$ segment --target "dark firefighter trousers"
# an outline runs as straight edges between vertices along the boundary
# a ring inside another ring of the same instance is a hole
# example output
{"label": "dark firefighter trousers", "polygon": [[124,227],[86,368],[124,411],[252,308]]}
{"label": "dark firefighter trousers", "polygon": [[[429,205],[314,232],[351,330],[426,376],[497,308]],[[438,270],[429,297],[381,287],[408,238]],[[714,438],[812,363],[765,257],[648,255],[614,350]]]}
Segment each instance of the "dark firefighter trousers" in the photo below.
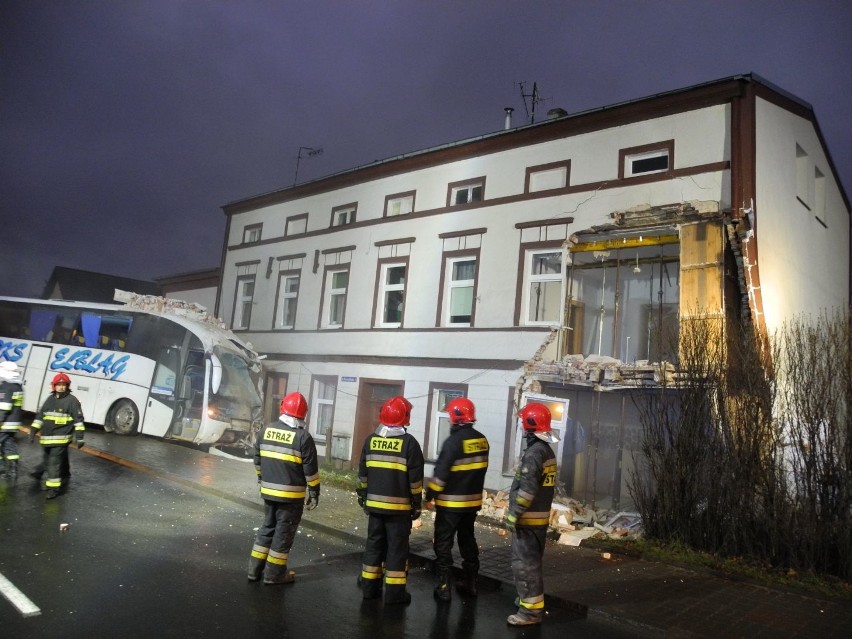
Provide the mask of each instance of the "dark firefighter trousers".
{"label": "dark firefighter trousers", "polygon": [[380,596],[383,576],[385,587],[384,599],[386,603],[397,603],[403,600],[406,592],[407,572],[407,561],[409,553],[409,537],[411,529],[411,516],[407,513],[398,515],[370,514],[361,577],[363,595],[365,599]]}
{"label": "dark firefighter trousers", "polygon": [[435,520],[433,546],[436,557],[436,563],[439,573],[447,574],[451,572],[453,564],[452,548],[456,535],[458,540],[459,551],[463,561],[462,565],[466,574],[477,573],[479,569],[479,549],[474,536],[474,525],[478,511],[455,512],[444,509],[438,509]]}
{"label": "dark firefighter trousers", "polygon": [[517,526],[511,545],[511,565],[519,600],[518,615],[530,618],[540,618],[544,613],[544,591],[542,562],[545,546],[547,527],[531,527]]}
{"label": "dark firefighter trousers", "polygon": [[70,467],[68,451],[69,444],[63,444],[59,445],[42,445],[42,450],[43,454],[42,461],[35,470],[33,476],[40,477],[46,474],[44,487],[48,489],[59,489],[62,485],[63,481],[67,481],[70,476]]}
{"label": "dark firefighter trousers", "polygon": [[20,458],[15,437],[16,431],[0,431],[0,464],[1,466],[4,459],[10,462],[15,462]]}
{"label": "dark firefighter trousers", "polygon": [[303,514],[304,506],[303,502],[297,502],[287,503],[268,500],[264,500],[264,519],[262,524],[259,528],[251,554],[254,576],[258,578],[263,571],[266,579],[274,580],[286,574],[288,557]]}

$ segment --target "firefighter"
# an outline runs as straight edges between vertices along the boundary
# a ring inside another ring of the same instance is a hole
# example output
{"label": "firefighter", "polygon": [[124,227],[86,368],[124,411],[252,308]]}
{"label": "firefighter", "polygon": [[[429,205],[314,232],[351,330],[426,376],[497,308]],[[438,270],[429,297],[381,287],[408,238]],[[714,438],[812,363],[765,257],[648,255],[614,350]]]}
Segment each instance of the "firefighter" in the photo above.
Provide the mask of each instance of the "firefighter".
{"label": "firefighter", "polygon": [[40,442],[43,453],[43,463],[33,475],[40,477],[44,472],[47,476],[44,485],[47,490],[47,499],[52,499],[58,496],[63,483],[63,476],[69,475],[68,447],[74,438],[78,449],[83,447],[85,430],[83,413],[80,402],[71,392],[70,378],[64,373],[56,374],[51,383],[52,392],[47,398],[36,415],[30,430],[30,441],[32,442],[36,433],[40,433]]}
{"label": "firefighter", "polygon": [[542,562],[557,471],[557,464],[551,444],[560,441],[551,428],[551,414],[547,407],[539,403],[529,403],[519,412],[526,439],[526,448],[522,455],[510,490],[507,520],[507,528],[514,533],[511,546],[511,565],[518,595],[518,611],[507,618],[507,624],[515,626],[540,624],[544,614],[544,589],[542,569]]}
{"label": "firefighter", "polygon": [[5,360],[0,363],[0,477],[6,477],[12,482],[16,481],[19,455],[15,438],[21,423],[23,392],[18,366],[15,362]]}
{"label": "firefighter", "polygon": [[434,595],[439,601],[450,602],[452,597],[453,538],[457,536],[464,578],[457,586],[460,593],[471,596],[477,596],[476,580],[479,569],[479,552],[474,533],[474,525],[478,512],[481,508],[484,483],[488,465],[489,445],[485,436],[473,427],[476,420],[474,403],[463,397],[450,401],[446,407],[451,426],[449,435],[442,445],[434,470],[434,476],[427,484],[425,498],[427,502],[433,501],[436,512],[433,543],[438,574]]}
{"label": "firefighter", "polygon": [[409,536],[413,521],[419,518],[421,513],[423,482],[423,454],[418,441],[405,430],[410,422],[411,403],[402,396],[395,396],[385,402],[381,408],[379,418],[380,423],[376,430],[367,437],[360,456],[357,491],[358,501],[369,517],[366,545],[359,582],[364,600],[381,597],[384,578],[384,604],[407,604],[412,599],[406,588],[407,578],[407,560],[409,553]]}
{"label": "firefighter", "polygon": [[313,510],[319,504],[320,480],[316,445],[310,433],[305,428],[307,402],[300,392],[292,392],[281,400],[279,420],[264,426],[259,435],[254,460],[261,496],[264,501],[264,520],[258,531],[251,553],[248,568],[248,581],[258,581],[263,575],[266,586],[294,583],[295,573],[287,569],[288,557],[304,510]]}

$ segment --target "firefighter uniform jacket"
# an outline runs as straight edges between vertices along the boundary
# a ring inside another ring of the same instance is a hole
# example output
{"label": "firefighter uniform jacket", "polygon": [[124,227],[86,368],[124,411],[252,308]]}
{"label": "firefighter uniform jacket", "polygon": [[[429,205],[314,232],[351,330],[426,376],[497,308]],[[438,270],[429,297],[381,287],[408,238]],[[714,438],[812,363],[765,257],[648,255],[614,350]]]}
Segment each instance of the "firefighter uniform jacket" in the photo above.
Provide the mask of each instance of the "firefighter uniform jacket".
{"label": "firefighter uniform jacket", "polygon": [[464,512],[477,511],[481,508],[484,483],[488,465],[489,444],[485,436],[469,425],[453,425],[450,430],[450,434],[443,444],[434,471],[434,476],[428,483],[426,491],[426,500],[434,500],[436,509],[445,509],[451,512]]}
{"label": "firefighter uniform jacket", "polygon": [[557,469],[557,464],[553,450],[547,443],[533,436],[528,436],[529,444],[521,459],[510,490],[508,520],[518,527],[548,527],[550,510],[554,494]]}
{"label": "firefighter uniform jacket", "polygon": [[23,390],[21,384],[16,382],[3,380],[0,383],[0,430],[3,433],[16,433],[19,429],[21,422],[23,398]]}
{"label": "firefighter uniform jacket", "polygon": [[281,419],[265,426],[260,434],[254,457],[254,463],[260,485],[260,492],[263,499],[273,501],[295,503],[305,501],[308,486],[318,492],[320,487],[320,481],[317,452],[315,442],[307,430],[292,426]]}
{"label": "firefighter uniform jacket", "polygon": [[412,510],[420,512],[422,499],[424,462],[421,448],[417,440],[402,427],[391,427],[380,425],[375,432],[368,436],[361,451],[357,492],[367,511],[372,514],[411,514]]}
{"label": "firefighter uniform jacket", "polygon": [[33,429],[41,433],[40,442],[42,446],[68,446],[75,436],[78,443],[83,443],[85,430],[83,412],[79,401],[70,391],[58,396],[54,392],[49,395],[38,412],[32,424]]}

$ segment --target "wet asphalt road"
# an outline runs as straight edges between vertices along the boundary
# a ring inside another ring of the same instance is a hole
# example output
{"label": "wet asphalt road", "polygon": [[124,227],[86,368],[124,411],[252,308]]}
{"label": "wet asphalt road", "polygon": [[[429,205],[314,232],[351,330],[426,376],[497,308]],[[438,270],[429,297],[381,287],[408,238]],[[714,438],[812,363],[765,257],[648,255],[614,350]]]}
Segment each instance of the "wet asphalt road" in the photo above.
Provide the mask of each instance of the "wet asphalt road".
{"label": "wet asphalt road", "polygon": [[12,590],[0,598],[0,629],[3,637],[174,637],[209,636],[322,638],[481,637],[626,637],[628,632],[578,618],[569,610],[551,609],[544,626],[518,629],[506,627],[505,618],[513,609],[514,592],[490,589],[471,602],[456,596],[450,606],[438,606],[430,595],[434,579],[424,566],[412,566],[408,581],[413,600],[409,606],[384,607],[380,600],[362,601],[355,581],[360,568],[361,546],[302,528],[290,554],[290,568],[297,571],[296,585],[266,586],[245,580],[245,568],[255,529],[262,517],[259,511],[71,450],[72,479],[68,490],[55,500],[46,501],[36,482],[26,474],[41,456],[37,445],[22,443],[22,474],[16,486],[0,480],[0,575],[39,609],[39,613],[26,617],[7,598],[16,596]]}

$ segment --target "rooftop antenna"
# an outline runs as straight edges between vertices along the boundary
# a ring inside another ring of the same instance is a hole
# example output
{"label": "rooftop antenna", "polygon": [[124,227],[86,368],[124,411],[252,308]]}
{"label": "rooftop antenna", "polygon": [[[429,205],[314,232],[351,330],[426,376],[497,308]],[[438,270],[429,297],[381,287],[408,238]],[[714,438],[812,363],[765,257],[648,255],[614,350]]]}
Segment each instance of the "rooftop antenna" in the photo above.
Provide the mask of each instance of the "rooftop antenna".
{"label": "rooftop antenna", "polygon": [[[527,115],[530,119],[531,124],[535,124],[535,115],[536,105],[541,102],[544,102],[545,99],[540,96],[538,90],[536,82],[533,82],[532,93],[525,93],[526,82],[518,82],[525,109]],[[527,98],[530,98],[530,106],[527,105]]]}
{"label": "rooftop antenna", "polygon": [[307,157],[312,157],[323,154],[323,147],[311,148],[313,147],[300,146],[298,151],[297,158],[296,167],[293,185],[295,186],[298,178],[299,166],[303,151],[307,151]]}

